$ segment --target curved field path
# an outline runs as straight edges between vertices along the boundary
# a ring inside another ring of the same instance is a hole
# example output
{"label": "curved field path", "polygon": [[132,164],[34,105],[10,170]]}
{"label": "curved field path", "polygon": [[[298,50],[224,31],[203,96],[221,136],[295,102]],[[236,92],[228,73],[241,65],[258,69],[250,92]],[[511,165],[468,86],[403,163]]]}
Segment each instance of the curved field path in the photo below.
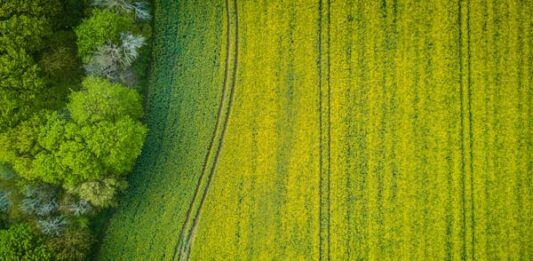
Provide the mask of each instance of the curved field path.
{"label": "curved field path", "polygon": [[[238,30],[238,19],[237,0],[233,0],[234,21],[232,24],[230,0],[226,0],[226,22],[227,26],[226,33],[226,50],[225,73],[221,99],[214,131],[205,160],[202,170],[202,174],[196,188],[184,223],[183,224],[173,257],[173,259],[186,260],[189,258],[191,248],[202,211],[202,207],[208,194],[210,185],[215,174],[218,160],[222,147],[228,124],[230,117],[236,82],[238,59],[238,43],[239,39]],[[233,47],[233,64],[232,68],[230,67],[232,59],[231,55]],[[234,41],[232,38],[232,30],[234,35]],[[233,23],[234,29],[230,28]],[[205,186],[201,186],[204,182]]]}

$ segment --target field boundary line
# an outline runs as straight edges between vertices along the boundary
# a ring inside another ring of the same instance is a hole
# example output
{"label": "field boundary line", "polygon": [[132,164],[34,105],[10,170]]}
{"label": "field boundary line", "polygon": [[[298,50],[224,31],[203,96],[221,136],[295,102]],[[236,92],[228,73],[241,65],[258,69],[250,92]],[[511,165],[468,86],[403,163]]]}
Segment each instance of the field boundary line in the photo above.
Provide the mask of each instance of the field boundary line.
{"label": "field boundary line", "polygon": [[327,195],[327,203],[328,208],[327,217],[327,238],[328,248],[327,252],[328,256],[328,260],[331,260],[331,81],[331,41],[331,0],[327,0],[328,4],[327,19],[328,19],[327,26],[327,44],[328,48],[327,53],[327,113],[328,120],[327,131],[327,139],[328,171],[328,180],[327,184],[328,188]]}
{"label": "field boundary line", "polygon": [[474,137],[473,134],[473,126],[472,103],[472,95],[471,72],[471,34],[470,29],[471,21],[470,23],[471,11],[471,0],[466,0],[467,4],[467,62],[468,60],[467,67],[467,86],[468,107],[469,129],[469,162],[470,184],[470,191],[471,211],[470,209],[472,232],[471,230],[472,248],[472,254],[471,258],[475,260],[475,198],[474,185],[473,148]]}
{"label": "field boundary line", "polygon": [[[331,260],[331,203],[331,108],[331,85],[330,81],[331,67],[330,43],[331,17],[331,0],[319,0],[319,29],[319,42],[318,46],[319,58],[318,64],[319,76],[319,132],[320,153],[319,168],[320,168],[319,191],[319,260]],[[323,50],[325,45],[328,50]],[[327,81],[325,84],[324,79]]]}
{"label": "field boundary line", "polygon": [[473,118],[471,106],[472,101],[471,78],[471,46],[470,42],[471,38],[470,27],[470,8],[471,10],[470,0],[458,0],[458,25],[459,29],[458,34],[459,77],[460,87],[460,107],[461,115],[460,119],[461,127],[461,131],[460,135],[462,160],[461,165],[462,179],[461,183],[462,189],[463,230],[462,228],[463,244],[463,259],[475,259],[475,215],[473,163]]}
{"label": "field boundary line", "polygon": [[[196,187],[183,224],[178,241],[174,247],[173,260],[188,260],[192,244],[203,205],[207,196],[209,188],[212,182],[228,124],[230,115],[236,82],[237,65],[238,55],[238,29],[237,0],[234,1],[235,9],[235,44],[233,72],[230,68],[231,64],[231,19],[230,0],[226,0],[226,19],[227,23],[226,30],[226,54],[224,78],[221,97],[214,130],[202,168],[202,172]],[[228,91],[230,74],[232,74],[232,83]],[[208,166],[212,157],[212,163],[208,173]],[[201,198],[197,198],[201,195]]]}

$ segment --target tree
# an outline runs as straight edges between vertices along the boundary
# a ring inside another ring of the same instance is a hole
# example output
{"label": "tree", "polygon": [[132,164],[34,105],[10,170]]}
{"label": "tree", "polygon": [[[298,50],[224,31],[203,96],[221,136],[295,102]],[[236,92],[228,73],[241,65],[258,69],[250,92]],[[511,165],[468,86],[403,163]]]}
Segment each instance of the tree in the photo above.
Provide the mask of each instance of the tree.
{"label": "tree", "polygon": [[[68,120],[58,113],[52,113],[48,115],[46,123],[40,128],[37,140],[40,150],[25,163],[26,170],[18,173],[28,180],[42,181],[51,184],[64,184],[72,186],[88,181],[97,180],[109,175],[120,176],[131,170],[136,159],[140,153],[147,130],[139,121],[135,121],[127,115],[120,117],[114,121],[110,121],[117,115],[101,113],[101,110],[94,110],[95,115],[104,115],[108,117],[100,117],[98,121],[74,121]],[[101,105],[105,105],[107,99],[98,98],[94,101]],[[130,90],[120,86],[127,91],[124,95],[124,101],[128,101],[128,94]],[[98,95],[109,95],[104,91]],[[86,115],[87,111],[81,111],[82,115]]]}
{"label": "tree", "polygon": [[119,84],[113,83],[101,78],[89,77],[82,82],[82,91],[72,93],[70,97],[70,101],[67,106],[74,120],[79,123],[94,122],[102,120],[115,121],[122,117],[128,116],[134,119],[139,119],[143,114],[142,102],[140,94],[136,91],[125,87]]}
{"label": "tree", "polygon": [[139,35],[135,35],[131,33],[121,33],[121,44],[120,48],[121,52],[121,57],[120,62],[124,67],[128,67],[132,65],[139,55],[138,50],[145,44],[145,40],[143,36]]}
{"label": "tree", "polygon": [[116,194],[121,191],[125,190],[127,187],[127,182],[123,180],[119,179],[110,178],[106,178],[101,180],[95,181],[86,182],[74,187],[67,187],[67,190],[69,193],[79,195],[79,197],[89,202],[96,207],[101,207],[103,208],[116,206]]}
{"label": "tree", "polygon": [[29,52],[33,52],[42,49],[44,46],[44,38],[52,34],[52,30],[48,19],[43,17],[35,17],[23,15],[16,15],[7,20],[0,21],[0,52],[5,52],[9,50],[9,48],[22,48]]}
{"label": "tree", "polygon": [[88,19],[83,20],[81,24],[75,29],[76,34],[78,38],[77,42],[78,44],[78,54],[84,63],[89,62],[91,55],[101,46],[107,43],[118,43],[120,40],[120,33],[124,31],[130,31],[134,30],[134,22],[132,18],[128,16],[118,16],[113,11],[96,9]]}
{"label": "tree", "polygon": [[42,217],[46,217],[56,213],[59,206],[56,200],[56,190],[49,186],[36,186],[26,185],[21,193],[25,196],[24,197],[21,202],[20,207],[23,212],[28,215],[34,215]]}
{"label": "tree", "polygon": [[131,3],[131,1],[121,0],[93,0],[93,5],[103,8],[107,8],[119,11],[120,12],[130,13],[134,13],[137,19],[142,20],[149,20],[151,17],[150,12],[148,6],[145,2],[139,1]]}
{"label": "tree", "polygon": [[130,33],[121,33],[121,44],[119,45],[109,43],[99,47],[90,60],[89,63],[84,66],[85,70],[88,75],[100,76],[114,82],[121,80],[121,74],[125,72],[133,63],[139,55],[138,51],[144,44],[144,37],[138,35],[134,35]]}
{"label": "tree", "polygon": [[45,87],[45,81],[41,76],[40,70],[31,57],[23,49],[9,49],[6,54],[0,55],[0,105],[0,133],[9,128],[13,127],[20,122],[28,118],[38,109],[35,105],[38,95]]}
{"label": "tree", "polygon": [[124,117],[114,122],[106,121],[102,121],[81,127],[81,134],[84,138],[88,148],[102,164],[107,174],[118,176],[127,173],[132,169],[136,159],[140,154],[146,133],[146,128],[139,122],[128,117]]}
{"label": "tree", "polygon": [[11,0],[2,0],[0,3],[0,20],[3,19],[8,18],[14,15],[20,15],[22,14],[30,16],[41,17],[52,17],[56,15],[60,12],[61,8],[59,0],[33,0],[29,1]]}
{"label": "tree", "polygon": [[15,127],[7,130],[6,132],[0,133],[0,162],[9,164],[15,172],[22,176],[26,176],[31,169],[32,160],[42,150],[42,146],[38,142],[39,136],[42,126],[46,124],[48,111],[40,111],[27,120],[23,121]]}
{"label": "tree", "polygon": [[57,260],[86,260],[87,254],[89,253],[93,239],[89,230],[87,229],[68,229],[61,237],[57,237],[50,239],[49,244],[50,248],[52,249]]}
{"label": "tree", "polygon": [[0,260],[33,260],[38,261],[43,260],[53,260],[53,254],[41,238],[35,236],[27,226],[23,225],[15,225],[6,230],[0,230]]}
{"label": "tree", "polygon": [[118,82],[120,78],[121,68],[119,60],[119,51],[116,45],[112,44],[107,44],[98,48],[94,53],[90,60],[84,67],[85,71],[88,75],[101,77],[109,80],[114,82]]}
{"label": "tree", "polygon": [[56,216],[58,217],[48,217],[37,221],[37,228],[44,234],[50,236],[58,237],[58,236],[62,235],[65,230],[68,223],[65,218],[61,216]]}
{"label": "tree", "polygon": [[10,197],[10,192],[0,191],[0,213],[6,213],[8,212],[12,205],[12,204]]}
{"label": "tree", "polygon": [[46,75],[52,79],[65,82],[70,81],[75,81],[79,73],[79,65],[75,52],[72,48],[60,46],[55,48],[48,52],[44,53],[40,61],[40,65],[43,71]]}
{"label": "tree", "polygon": [[0,52],[4,52],[10,48],[22,48],[29,52],[37,51],[44,46],[44,38],[50,35],[52,31],[51,20],[54,17],[60,12],[60,4],[59,0],[33,0],[29,1],[11,0],[2,0],[0,3]]}
{"label": "tree", "polygon": [[74,216],[78,217],[89,214],[92,210],[93,209],[91,205],[88,201],[82,199],[71,203],[63,207],[66,211],[68,213]]}
{"label": "tree", "polygon": [[31,171],[24,177],[31,180],[40,180],[52,184],[63,184],[61,183],[76,184],[88,180],[97,179],[102,175],[104,170],[100,162],[90,150],[81,135],[81,131],[78,125],[72,121],[68,121],[58,113],[53,113],[49,115],[47,122],[41,129],[39,135],[38,142],[45,149],[36,155],[32,163]]}

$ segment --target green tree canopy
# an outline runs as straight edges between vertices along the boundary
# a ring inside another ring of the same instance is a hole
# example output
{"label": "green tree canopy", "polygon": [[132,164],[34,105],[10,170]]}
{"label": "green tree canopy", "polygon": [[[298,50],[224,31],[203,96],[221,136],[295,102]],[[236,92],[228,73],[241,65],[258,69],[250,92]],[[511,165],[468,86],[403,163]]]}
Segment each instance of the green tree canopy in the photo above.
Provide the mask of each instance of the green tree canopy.
{"label": "green tree canopy", "polygon": [[0,55],[0,105],[0,132],[2,132],[9,128],[14,126],[23,120],[29,118],[36,109],[34,105],[38,96],[36,95],[45,88],[45,81],[41,76],[40,69],[31,57],[23,50],[10,49],[7,53]]}
{"label": "green tree canopy", "polygon": [[53,254],[46,245],[39,237],[35,236],[27,226],[23,225],[15,225],[6,230],[0,230],[0,260],[33,260],[38,261],[53,260]]}
{"label": "green tree canopy", "polygon": [[60,0],[33,0],[29,1],[11,0],[2,0],[0,3],[0,53],[5,51],[9,48],[22,48],[29,52],[34,52],[44,47],[44,38],[48,36],[52,33],[52,19],[59,14],[61,7]]}
{"label": "green tree canopy", "polygon": [[102,78],[88,77],[82,83],[83,90],[72,93],[70,97],[70,102],[67,107],[71,113],[73,119],[77,122],[82,123],[90,121],[93,122],[101,120],[115,121],[121,117],[128,116],[134,119],[138,119],[143,116],[142,99],[139,93],[133,89],[129,89],[120,84],[112,83]]}
{"label": "green tree canopy", "polygon": [[134,20],[132,16],[120,16],[110,10],[95,9],[90,17],[82,21],[82,22],[75,30],[77,36],[78,50],[78,54],[84,62],[88,62],[90,57],[91,53],[97,50],[97,48],[108,42],[118,43],[120,39],[120,33],[126,31],[130,31],[134,30]]}
{"label": "green tree canopy", "polygon": [[81,128],[75,123],[67,120],[58,113],[52,113],[48,118],[47,123],[41,128],[38,140],[39,144],[45,149],[36,155],[32,163],[31,171],[19,174],[30,180],[41,180],[48,183],[55,184],[67,183],[70,184],[76,184],[88,180],[97,179],[104,174],[104,169],[100,162],[92,152],[81,135]]}
{"label": "green tree canopy", "polygon": [[[71,186],[85,182],[99,179],[110,176],[121,176],[131,170],[137,157],[140,153],[147,131],[141,122],[132,119],[127,115],[115,121],[101,120],[103,121],[78,123],[74,121],[67,120],[58,113],[51,113],[45,125],[41,127],[38,137],[38,145],[41,150],[32,158],[31,167],[23,169],[29,171],[19,171],[20,175],[29,180],[39,180],[53,184],[65,184]],[[24,166],[29,165],[26,160]]]}
{"label": "green tree canopy", "polygon": [[2,0],[0,3],[0,20],[8,18],[15,15],[25,15],[39,17],[49,17],[57,15],[59,13],[61,6],[60,0],[30,0],[26,1],[16,0]]}
{"label": "green tree canopy", "polygon": [[116,206],[116,194],[121,191],[125,190],[127,187],[127,182],[122,179],[106,178],[101,180],[95,181],[86,182],[76,186],[68,188],[69,193],[76,194],[81,198],[88,201],[93,205],[97,207],[109,207]]}
{"label": "green tree canopy", "polygon": [[141,123],[126,116],[114,122],[108,121],[103,121],[93,124],[85,125],[81,127],[81,134],[90,150],[99,160],[108,174],[115,175],[122,175],[130,171],[135,163],[135,159],[139,156],[147,130]]}
{"label": "green tree canopy", "polygon": [[6,132],[0,133],[0,162],[6,163],[10,164],[17,173],[26,173],[30,171],[33,158],[42,150],[42,146],[38,143],[38,139],[42,126],[46,125],[48,111],[42,111],[35,114],[30,118],[22,122],[15,127],[7,130]]}
{"label": "green tree canopy", "polygon": [[0,20],[0,52],[5,52],[10,48],[22,48],[29,52],[33,52],[43,48],[45,43],[44,38],[51,35],[52,31],[50,25],[49,19],[42,17],[35,17],[23,15],[16,15],[7,20]]}

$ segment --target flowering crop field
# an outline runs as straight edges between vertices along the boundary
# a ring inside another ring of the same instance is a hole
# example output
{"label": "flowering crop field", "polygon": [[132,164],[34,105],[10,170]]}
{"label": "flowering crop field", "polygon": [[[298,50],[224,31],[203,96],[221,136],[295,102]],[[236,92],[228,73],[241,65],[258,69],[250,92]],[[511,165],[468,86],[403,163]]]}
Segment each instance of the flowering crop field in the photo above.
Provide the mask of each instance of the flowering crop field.
{"label": "flowering crop field", "polygon": [[97,259],[106,260],[465,260],[533,260],[533,178],[532,87],[532,10],[530,1],[465,0],[453,1],[385,0],[377,1],[323,0],[219,0],[187,1],[155,0],[153,63],[147,100],[147,121],[150,131],[143,153],[131,178],[131,187],[108,225]]}

